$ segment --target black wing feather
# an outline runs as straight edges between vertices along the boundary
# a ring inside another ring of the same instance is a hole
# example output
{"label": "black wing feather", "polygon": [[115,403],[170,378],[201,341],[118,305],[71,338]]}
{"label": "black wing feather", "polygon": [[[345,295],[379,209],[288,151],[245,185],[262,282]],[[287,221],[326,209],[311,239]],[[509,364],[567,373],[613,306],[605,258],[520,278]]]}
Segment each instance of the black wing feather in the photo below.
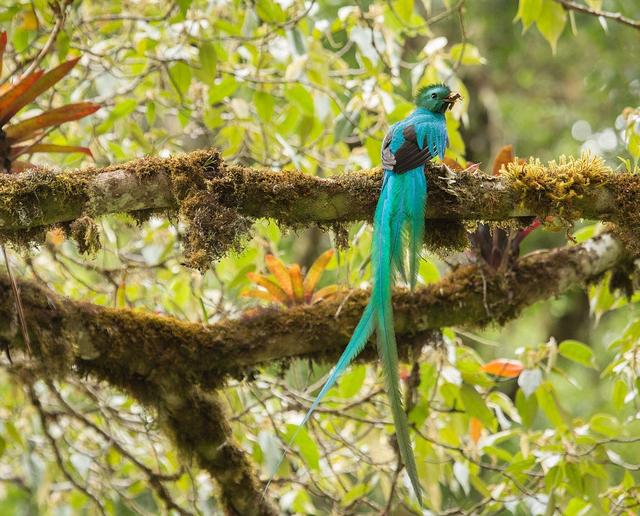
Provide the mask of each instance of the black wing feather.
{"label": "black wing feather", "polygon": [[395,153],[396,164],[394,168],[394,172],[399,173],[403,173],[423,165],[429,161],[432,157],[427,145],[421,149],[418,144],[414,125],[408,125],[403,131],[404,143]]}

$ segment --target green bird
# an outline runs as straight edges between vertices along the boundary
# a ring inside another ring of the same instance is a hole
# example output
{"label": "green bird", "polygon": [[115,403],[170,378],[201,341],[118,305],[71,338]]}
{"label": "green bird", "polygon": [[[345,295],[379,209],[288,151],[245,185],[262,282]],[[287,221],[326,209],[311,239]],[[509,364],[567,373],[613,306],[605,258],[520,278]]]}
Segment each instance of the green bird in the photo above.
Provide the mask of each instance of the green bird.
{"label": "green bird", "polygon": [[[422,492],[409,436],[408,422],[402,403],[399,380],[397,347],[394,329],[392,302],[392,287],[395,272],[407,278],[406,264],[408,260],[408,277],[411,288],[415,287],[421,248],[423,246],[427,189],[424,167],[434,156],[443,159],[448,142],[445,114],[460,97],[443,84],[436,84],[420,89],[415,98],[416,110],[403,120],[391,126],[383,141],[382,150],[382,162],[384,170],[383,185],[374,216],[371,258],[373,285],[369,302],[345,350],[297,429],[306,423],[323,398],[347,367],[361,351],[372,334],[376,332],[378,353],[381,360],[395,426],[398,448],[418,501],[422,506]],[[297,430],[291,441],[295,440]]]}

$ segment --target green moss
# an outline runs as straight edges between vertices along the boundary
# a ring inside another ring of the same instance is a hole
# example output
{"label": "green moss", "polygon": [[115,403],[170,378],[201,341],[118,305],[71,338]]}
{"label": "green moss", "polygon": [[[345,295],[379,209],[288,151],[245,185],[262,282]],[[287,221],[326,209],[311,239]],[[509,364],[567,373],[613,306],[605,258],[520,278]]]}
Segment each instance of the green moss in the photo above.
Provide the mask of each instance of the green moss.
{"label": "green moss", "polygon": [[78,244],[79,251],[83,254],[92,254],[96,252],[101,248],[100,233],[98,227],[93,219],[88,216],[83,216],[73,222],[70,226],[70,236],[75,239]]}
{"label": "green moss", "polygon": [[601,158],[597,157],[584,156],[578,159],[571,157],[561,156],[558,161],[551,161],[545,166],[539,160],[531,158],[526,164],[510,163],[501,169],[501,174],[507,181],[508,186],[518,192],[523,203],[533,208],[537,215],[542,216],[552,212],[557,213],[568,219],[574,219],[580,217],[581,213],[573,210],[572,203],[584,196],[590,188],[602,187],[609,182],[611,175],[610,171]]}

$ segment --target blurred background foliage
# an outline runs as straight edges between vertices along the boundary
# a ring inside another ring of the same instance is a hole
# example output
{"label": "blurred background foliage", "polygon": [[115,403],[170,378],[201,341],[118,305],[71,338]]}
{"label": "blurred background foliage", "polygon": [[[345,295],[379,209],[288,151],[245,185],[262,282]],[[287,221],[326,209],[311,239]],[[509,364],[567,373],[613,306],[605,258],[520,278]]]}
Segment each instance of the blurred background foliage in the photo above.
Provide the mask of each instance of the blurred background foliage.
{"label": "blurred background foliage", "polygon": [[[50,96],[44,95],[24,115],[71,102],[92,101],[103,105],[97,114],[49,133],[51,144],[89,146],[98,167],[149,154],[162,156],[215,145],[229,161],[326,176],[376,165],[386,127],[411,112],[411,92],[428,83],[445,80],[465,97],[449,116],[450,158],[478,163],[487,171],[501,146],[513,143],[517,156],[547,159],[587,151],[604,156],[611,165],[630,172],[640,156],[638,30],[606,19],[565,11],[555,0],[483,1],[381,0],[360,2],[279,0],[59,1],[56,15],[46,0],[23,2],[0,0],[0,27],[10,34],[1,81],[15,80],[44,48],[43,68],[80,55],[80,62]],[[640,314],[635,303],[609,291],[607,277],[599,285],[530,307],[515,322],[481,331],[449,327],[404,370],[419,469],[429,510],[435,514],[636,514],[639,503],[640,433],[637,360]],[[169,511],[168,499],[193,514],[219,513],[212,480],[189,461],[181,461],[148,412],[132,400],[90,379],[59,384],[40,380],[31,387],[4,362],[0,380],[0,512],[8,514],[150,514]],[[306,271],[333,243],[333,236],[314,228],[294,232],[261,220],[242,254],[227,256],[203,275],[181,266],[181,224],[157,217],[141,225],[126,215],[100,219],[101,250],[89,257],[79,254],[76,244],[53,231],[39,248],[11,255],[15,271],[70,297],[104,305],[145,309],[191,321],[214,322],[262,304],[242,293],[253,287],[248,272],[268,274],[267,254]],[[376,365],[353,366],[298,438],[270,488],[283,513],[416,513],[404,473],[398,473],[389,415]],[[298,361],[285,371],[276,365],[226,390],[235,436],[266,479],[274,472],[280,453],[331,366]],[[350,227],[348,247],[331,256],[317,288],[335,285],[353,289],[367,284],[370,233],[366,225]],[[540,228],[524,241],[523,252],[565,244],[569,232],[580,242],[599,229],[589,221],[566,232]],[[456,257],[426,254],[420,270],[421,283],[438,281]],[[634,0],[588,0],[586,5],[640,19],[640,5]],[[34,162],[67,168],[93,164],[84,154],[34,156]],[[515,378],[485,365],[493,359],[517,359]],[[148,480],[157,475],[166,491]]]}

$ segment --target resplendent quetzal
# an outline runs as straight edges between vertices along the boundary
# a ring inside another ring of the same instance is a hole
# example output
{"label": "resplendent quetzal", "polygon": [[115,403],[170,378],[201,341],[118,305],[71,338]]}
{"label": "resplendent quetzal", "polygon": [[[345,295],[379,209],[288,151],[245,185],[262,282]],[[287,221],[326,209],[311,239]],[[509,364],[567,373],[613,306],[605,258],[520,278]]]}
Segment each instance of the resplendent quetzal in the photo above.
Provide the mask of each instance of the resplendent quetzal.
{"label": "resplendent quetzal", "polygon": [[415,288],[420,252],[423,245],[427,188],[424,167],[435,155],[443,159],[448,142],[445,113],[460,97],[442,83],[421,88],[414,99],[418,108],[403,120],[391,126],[382,144],[382,162],[384,169],[383,185],[374,216],[371,261],[373,286],[369,302],[345,350],[299,426],[304,425],[325,395],[350,363],[360,352],[375,330],[377,337],[377,343],[394,420],[398,447],[417,498],[422,506],[421,491],[409,435],[407,418],[403,408],[399,384],[398,361],[392,306],[393,271],[407,277],[405,263],[408,254],[408,278],[411,288]]}

